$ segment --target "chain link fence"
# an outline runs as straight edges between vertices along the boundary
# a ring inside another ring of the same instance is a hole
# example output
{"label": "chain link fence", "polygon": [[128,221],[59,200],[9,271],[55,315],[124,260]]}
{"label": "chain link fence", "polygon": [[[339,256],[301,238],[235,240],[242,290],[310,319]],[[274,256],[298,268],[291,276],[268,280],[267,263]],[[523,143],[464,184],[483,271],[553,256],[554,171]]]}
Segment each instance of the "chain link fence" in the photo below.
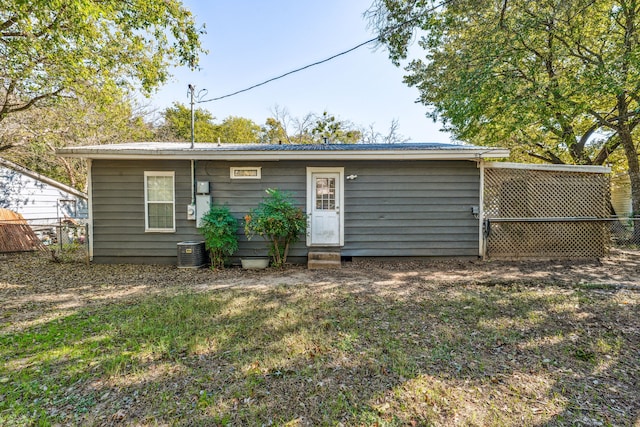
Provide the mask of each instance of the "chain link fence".
{"label": "chain link fence", "polygon": [[608,175],[604,173],[547,169],[543,170],[501,167],[487,167],[484,176],[484,216],[485,256],[492,258],[594,258],[604,256],[613,241],[611,236],[620,236],[619,242],[625,240],[622,236],[629,232],[629,223],[621,223],[610,218],[610,185]]}
{"label": "chain link fence", "polygon": [[613,217],[609,219],[609,228],[611,239],[610,243],[611,247],[622,249],[627,249],[640,250],[640,216],[635,216],[633,217]]}
{"label": "chain link fence", "polygon": [[89,263],[88,227],[85,220],[72,219],[62,220],[49,220],[45,219],[29,220],[20,219],[18,220],[0,220],[0,253],[6,253],[32,251],[39,251],[46,254],[56,261],[72,261]]}

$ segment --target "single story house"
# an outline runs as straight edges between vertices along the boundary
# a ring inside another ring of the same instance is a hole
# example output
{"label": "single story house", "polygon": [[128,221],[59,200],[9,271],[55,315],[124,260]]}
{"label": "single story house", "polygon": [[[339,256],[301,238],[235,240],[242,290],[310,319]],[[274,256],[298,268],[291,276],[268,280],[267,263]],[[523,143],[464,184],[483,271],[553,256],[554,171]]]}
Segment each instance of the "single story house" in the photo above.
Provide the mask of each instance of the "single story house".
{"label": "single story house", "polygon": [[309,216],[307,235],[291,249],[289,259],[294,262],[304,262],[311,250],[331,248],[345,257],[477,257],[482,255],[482,166],[486,159],[504,158],[510,153],[506,149],[450,144],[422,143],[380,144],[264,145],[163,143],[149,142],[63,148],[58,151],[61,156],[87,158],[89,169],[89,191],[90,255],[96,263],[177,263],[176,245],[180,242],[202,240],[197,228],[197,218],[207,210],[209,202],[227,206],[238,219],[240,246],[235,257],[266,255],[266,243],[257,237],[248,242],[242,231],[243,216],[263,199],[267,188],[276,188],[290,193]]}
{"label": "single story house", "polygon": [[56,223],[66,218],[88,218],[88,197],[85,193],[8,160],[0,158],[0,208],[6,209],[19,214],[29,223],[34,224]]}

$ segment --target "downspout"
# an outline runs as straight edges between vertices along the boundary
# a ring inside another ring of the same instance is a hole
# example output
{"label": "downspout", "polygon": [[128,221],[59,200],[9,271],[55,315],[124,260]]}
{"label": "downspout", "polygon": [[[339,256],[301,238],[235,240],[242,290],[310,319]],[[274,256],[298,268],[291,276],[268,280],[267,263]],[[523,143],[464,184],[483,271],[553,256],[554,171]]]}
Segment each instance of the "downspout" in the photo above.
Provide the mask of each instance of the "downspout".
{"label": "downspout", "polygon": [[191,171],[191,205],[195,207],[196,200],[195,202],[196,186],[196,179],[195,175],[196,161],[192,159],[191,161],[190,159]]}
{"label": "downspout", "polygon": [[480,177],[479,188],[480,186],[479,199],[478,217],[479,225],[479,233],[478,237],[479,247],[479,258],[484,260],[486,256],[486,243],[484,229],[484,198],[485,176],[485,162],[481,157],[478,162],[478,165],[480,173]]}
{"label": "downspout", "polygon": [[[195,142],[195,126],[194,103],[194,96],[195,86],[190,84],[189,83],[188,88],[190,93],[191,119],[191,143],[190,147],[193,151]],[[191,206],[195,206],[196,202],[195,198],[196,192],[195,161],[193,158],[190,162],[191,168]]]}
{"label": "downspout", "polygon": [[93,252],[94,247],[93,240],[93,203],[92,180],[92,159],[87,159],[87,183],[88,205],[88,218],[87,225],[86,236],[88,247],[88,254],[89,262],[93,260]]}

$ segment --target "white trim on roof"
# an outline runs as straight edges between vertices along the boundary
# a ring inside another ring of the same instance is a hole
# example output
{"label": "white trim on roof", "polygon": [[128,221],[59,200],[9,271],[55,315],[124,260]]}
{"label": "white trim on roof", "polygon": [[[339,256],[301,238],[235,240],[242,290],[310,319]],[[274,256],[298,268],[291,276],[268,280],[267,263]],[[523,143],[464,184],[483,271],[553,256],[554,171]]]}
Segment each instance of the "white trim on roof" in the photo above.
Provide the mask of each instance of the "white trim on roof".
{"label": "white trim on roof", "polygon": [[286,160],[477,160],[489,158],[503,158],[509,156],[509,150],[505,149],[495,148],[460,146],[460,148],[449,146],[445,148],[437,148],[432,145],[427,145],[423,148],[402,149],[402,145],[389,144],[389,149],[368,149],[361,146],[356,149],[319,149],[311,147],[308,149],[279,147],[271,150],[267,145],[264,149],[254,146],[246,148],[239,146],[219,146],[212,144],[201,144],[192,150],[188,144],[170,143],[131,143],[81,147],[70,147],[58,150],[58,154],[67,157],[75,157],[95,159],[146,159],[207,160],[275,161]]}
{"label": "white trim on roof", "polygon": [[505,169],[537,170],[544,171],[556,171],[571,172],[594,173],[611,173],[611,168],[607,166],[587,165],[573,165],[551,164],[528,164],[508,162],[486,162],[484,168]]}

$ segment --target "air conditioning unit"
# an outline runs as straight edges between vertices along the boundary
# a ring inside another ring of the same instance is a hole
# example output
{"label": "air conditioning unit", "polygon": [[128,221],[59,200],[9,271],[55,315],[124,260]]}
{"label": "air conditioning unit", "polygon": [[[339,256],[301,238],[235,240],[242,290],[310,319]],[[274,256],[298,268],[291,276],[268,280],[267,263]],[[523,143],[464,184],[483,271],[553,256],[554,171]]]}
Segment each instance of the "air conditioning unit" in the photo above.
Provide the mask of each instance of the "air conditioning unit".
{"label": "air conditioning unit", "polygon": [[207,255],[204,241],[185,241],[177,243],[178,253],[177,268],[200,268],[207,264]]}

